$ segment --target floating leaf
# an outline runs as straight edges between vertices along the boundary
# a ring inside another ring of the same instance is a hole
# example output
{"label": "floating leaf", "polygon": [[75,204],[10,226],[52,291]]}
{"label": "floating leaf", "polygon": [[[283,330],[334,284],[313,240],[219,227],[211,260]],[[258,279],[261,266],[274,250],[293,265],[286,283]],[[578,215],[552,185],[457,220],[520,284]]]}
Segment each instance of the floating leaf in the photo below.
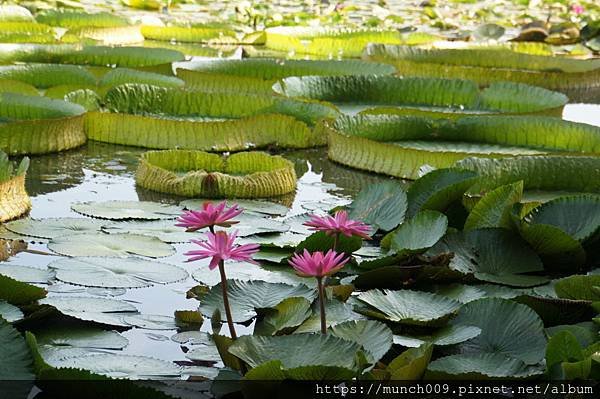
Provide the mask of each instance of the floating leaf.
{"label": "floating leaf", "polygon": [[292,330],[299,326],[312,315],[311,304],[306,298],[300,297],[291,297],[284,300],[271,309],[266,310],[263,318],[259,319],[255,325],[254,334],[259,335],[275,335],[281,332]]}
{"label": "floating leaf", "polygon": [[60,259],[51,263],[49,267],[56,271],[56,279],[72,284],[93,287],[122,288],[137,288],[148,287],[154,284],[167,284],[186,279],[189,275],[186,271],[178,267],[168,264],[136,258],[123,258],[115,259],[99,257],[77,257]]}
{"label": "floating leaf", "polygon": [[35,376],[33,373],[32,360],[31,354],[21,334],[6,321],[0,318],[0,351],[3,355],[2,360],[3,364],[0,368],[0,380],[4,381],[3,386],[3,394],[10,398],[26,398],[31,390]]}
{"label": "floating leaf", "polygon": [[409,254],[423,252],[434,245],[443,237],[446,232],[448,225],[448,220],[446,216],[440,212],[424,210],[418,213],[412,218],[403,223],[398,229],[393,232],[391,236],[390,249],[396,253]]}
{"label": "floating leaf", "polygon": [[3,300],[13,305],[25,305],[33,302],[46,296],[46,291],[36,286],[21,282],[6,276],[0,274],[0,300]]}
{"label": "floating leaf", "polygon": [[156,315],[138,314],[125,314],[122,319],[127,325],[144,329],[153,330],[173,330],[177,329],[177,325],[174,318],[171,316]]}
{"label": "floating leaf", "polygon": [[11,278],[20,282],[27,283],[39,283],[46,284],[51,279],[51,275],[48,270],[44,269],[40,269],[32,267],[10,264],[0,264],[0,274]]}
{"label": "floating leaf", "polygon": [[544,369],[533,366],[528,366],[519,359],[513,358],[497,353],[477,353],[473,354],[464,354],[448,356],[432,361],[428,367],[428,372],[425,378],[454,378],[463,380],[467,379],[474,380],[484,378],[526,378],[542,374]]}
{"label": "floating leaf", "polygon": [[270,361],[279,360],[285,369],[291,369],[300,367],[313,366],[340,367],[352,370],[356,370],[355,355],[362,347],[356,343],[339,338],[332,335],[312,334],[292,334],[294,335],[268,337],[264,336],[242,336],[229,348],[229,352],[244,361],[253,368]]}
{"label": "floating leaf", "polygon": [[96,323],[124,327],[132,326],[123,320],[124,316],[137,313],[137,308],[129,303],[124,301],[102,298],[67,296],[54,296],[38,301],[40,304],[52,306],[65,315],[73,317],[80,320],[96,322]]}
{"label": "floating leaf", "polygon": [[[228,207],[235,203],[245,210],[247,212],[263,214],[275,216],[285,216],[289,210],[289,208],[283,205],[271,202],[263,201],[241,199],[227,200]],[[189,199],[191,200],[186,200],[180,203],[180,206],[190,210],[196,210],[201,209],[203,202],[213,202],[216,200],[206,199]]]}
{"label": "floating leaf", "polygon": [[0,319],[3,319],[10,323],[23,319],[24,315],[19,308],[4,301],[0,300]]}
{"label": "floating leaf", "polygon": [[97,327],[83,326],[72,326],[55,326],[36,332],[36,337],[40,345],[50,345],[60,347],[87,348],[90,349],[112,349],[117,350],[125,348],[129,342],[127,339],[117,332],[104,330]]}
{"label": "floating leaf", "polygon": [[111,234],[130,234],[143,235],[155,237],[167,243],[181,243],[186,242],[198,236],[186,232],[184,228],[175,226],[175,222],[172,220],[158,220],[154,221],[126,221],[102,225],[102,231]]}
{"label": "floating leaf", "polygon": [[[326,324],[328,328],[352,320],[357,320],[363,317],[354,311],[352,307],[348,302],[343,302],[334,298],[325,301],[326,317]],[[305,333],[309,332],[314,333],[320,332],[320,310],[318,301],[313,303],[311,316],[295,330],[295,333]]]}
{"label": "floating leaf", "polygon": [[474,326],[450,325],[441,328],[431,335],[414,337],[412,336],[398,335],[394,335],[393,343],[407,347],[417,347],[426,342],[431,342],[432,344],[442,346],[453,345],[464,342],[477,336],[481,333],[481,329]]}
{"label": "floating leaf", "polygon": [[392,346],[392,332],[386,325],[380,322],[371,320],[351,320],[331,327],[331,334],[348,341],[355,342],[364,348],[369,363],[374,364],[382,358]]}
{"label": "floating leaf", "polygon": [[101,226],[101,222],[83,218],[49,218],[47,219],[22,219],[15,221],[6,224],[7,229],[16,233],[28,236],[51,239],[60,236],[71,234],[89,233],[99,231]]}
{"label": "floating leaf", "polygon": [[381,229],[386,231],[390,231],[404,221],[404,217],[407,207],[407,198],[406,193],[397,183],[391,182],[386,182],[373,185],[361,190],[352,203],[348,205],[350,218],[362,221],[372,226],[376,229]]}
{"label": "floating leaf", "polygon": [[456,318],[451,321],[451,325],[460,325],[475,326],[481,328],[481,334],[470,340],[459,344],[462,353],[503,355],[513,359],[517,359],[529,365],[540,363],[544,356],[546,341],[542,322],[537,314],[527,306],[503,299],[495,298],[484,298],[465,304],[461,309]]}
{"label": "floating leaf", "polygon": [[406,290],[395,291],[389,290],[373,290],[362,293],[358,297],[359,300],[371,306],[373,310],[369,309],[364,310],[356,309],[370,316],[399,323],[415,325],[437,325],[442,324],[450,318],[450,316],[460,308],[461,304],[458,302],[443,296],[418,291]]}
{"label": "floating leaf", "polygon": [[126,257],[133,254],[151,257],[166,257],[174,254],[175,250],[172,246],[154,237],[130,234],[119,234],[91,233],[89,234],[80,234],[57,237],[52,240],[48,245],[49,249],[57,253],[68,256],[85,256]]}
{"label": "floating leaf", "polygon": [[465,222],[464,229],[469,230],[479,228],[494,227],[511,229],[512,225],[510,214],[513,205],[521,200],[523,193],[523,180],[512,184],[501,186],[489,192],[479,200],[471,210]]}
{"label": "floating leaf", "polygon": [[600,299],[600,275],[575,275],[567,277],[558,280],[554,285],[554,290],[559,298],[578,300],[599,301]]}
{"label": "floating leaf", "polygon": [[[231,306],[232,317],[235,322],[245,322],[257,316],[256,309],[273,308],[286,298],[293,297],[303,297],[312,302],[315,296],[315,291],[304,285],[300,284],[296,286],[280,283],[270,283],[262,281],[244,281],[230,280],[228,283],[228,295]],[[226,314],[222,303],[222,294],[220,284],[211,288],[210,292],[201,300],[201,304],[199,310],[206,316],[211,317],[217,308],[222,316]]]}
{"label": "floating leaf", "polygon": [[412,381],[421,379],[426,370],[432,355],[433,349],[433,345],[428,343],[424,343],[417,347],[409,349],[398,356],[390,362],[386,369],[390,374],[390,380],[408,380]]}
{"label": "floating leaf", "polygon": [[150,220],[167,219],[175,219],[182,213],[182,209],[177,206],[153,202],[141,201],[108,201],[106,202],[89,202],[73,204],[71,208],[75,211],[84,215],[97,218],[115,220],[142,219]]}

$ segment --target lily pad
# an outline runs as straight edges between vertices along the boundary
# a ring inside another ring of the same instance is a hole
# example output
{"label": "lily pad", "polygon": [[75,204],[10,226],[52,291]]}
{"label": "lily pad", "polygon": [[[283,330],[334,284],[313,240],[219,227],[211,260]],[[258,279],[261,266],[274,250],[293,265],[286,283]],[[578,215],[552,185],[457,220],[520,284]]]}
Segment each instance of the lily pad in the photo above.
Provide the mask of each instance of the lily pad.
{"label": "lily pad", "polygon": [[394,335],[393,339],[393,343],[407,347],[417,347],[426,342],[432,342],[434,345],[443,346],[453,345],[464,342],[477,336],[481,333],[481,329],[474,326],[454,325],[450,325],[442,328],[430,335],[418,336]]}
{"label": "lily pad", "polygon": [[[270,283],[262,281],[246,281],[228,280],[228,294],[231,307],[232,317],[235,322],[245,322],[257,316],[256,309],[273,308],[286,298],[293,297],[303,297],[312,302],[315,297],[315,291],[302,284],[296,286],[280,283]],[[222,302],[222,294],[220,284],[211,288],[210,292],[201,300],[201,304],[199,310],[206,316],[211,317],[217,308],[224,318],[225,312]]]}
{"label": "lily pad", "polygon": [[4,320],[0,317],[0,351],[2,354],[3,367],[0,367],[0,380],[5,381],[19,381],[19,383],[11,384],[3,384],[3,394],[9,398],[26,398],[31,390],[35,376],[33,371],[31,354],[27,345],[20,333]]}
{"label": "lily pad", "polygon": [[196,238],[198,236],[185,231],[184,228],[175,226],[175,222],[172,220],[158,220],[154,221],[126,221],[102,225],[102,231],[109,234],[130,234],[143,235],[155,237],[167,243],[182,243],[187,242],[191,239]]}
{"label": "lily pad", "polygon": [[131,315],[137,313],[137,308],[128,302],[103,298],[68,296],[54,296],[37,301],[41,304],[53,306],[62,314],[81,320],[95,322],[101,324],[123,327],[130,327],[132,326],[124,321],[124,316]]}
{"label": "lily pad", "polygon": [[392,233],[390,246],[392,251],[403,254],[407,254],[423,252],[438,242],[445,235],[448,225],[448,220],[446,216],[440,212],[425,210],[418,213],[412,218],[408,220]]}
{"label": "lily pad", "polygon": [[464,380],[467,379],[472,380],[484,378],[525,378],[543,374],[543,368],[532,366],[528,366],[520,360],[502,355],[498,353],[479,353],[477,354],[464,354],[447,356],[433,361],[429,365],[426,377],[437,378],[455,378]]}
{"label": "lily pad", "polygon": [[84,215],[96,218],[115,220],[120,220],[141,219],[145,220],[176,219],[182,212],[182,208],[178,206],[146,201],[108,201],[104,202],[89,202],[72,204],[71,209],[76,212]]}
{"label": "lily pad", "polygon": [[22,311],[19,308],[4,301],[0,300],[0,319],[3,319],[10,323],[23,319],[24,315]]}
{"label": "lily pad", "polygon": [[424,343],[417,347],[408,349],[392,360],[386,369],[390,374],[390,380],[408,380],[412,381],[421,379],[431,358],[434,346],[428,343]]}
{"label": "lily pad", "polygon": [[464,305],[455,319],[451,321],[451,325],[475,326],[481,328],[481,334],[470,340],[459,344],[460,352],[474,354],[488,354],[501,355],[518,360],[528,365],[536,364],[542,361],[545,353],[546,339],[542,322],[538,315],[529,307],[512,301],[498,298],[483,298]]}
{"label": "lily pad", "polygon": [[270,361],[279,360],[285,369],[310,366],[319,366],[342,367],[351,370],[356,369],[355,356],[358,351],[363,349],[359,344],[330,335],[298,334],[270,337],[264,336],[242,336],[229,348],[229,352],[242,360],[253,368]]}
{"label": "lily pad", "polygon": [[177,325],[174,317],[170,316],[157,315],[137,314],[133,314],[129,315],[124,315],[122,320],[130,326],[151,330],[173,330],[177,329]]}
{"label": "lily pad", "polygon": [[43,289],[33,285],[21,282],[6,276],[0,274],[0,300],[3,300],[13,305],[25,305],[33,302],[46,296],[47,292]]}
{"label": "lily pad", "polygon": [[55,238],[48,244],[48,248],[57,253],[68,256],[94,256],[117,257],[126,257],[133,254],[151,257],[166,257],[174,254],[175,250],[172,246],[156,238],[142,235],[126,234],[114,234],[96,233],[94,234],[82,234],[63,236]]}
{"label": "lily pad", "polygon": [[444,296],[419,291],[405,290],[396,291],[388,290],[373,290],[362,293],[358,296],[358,300],[367,304],[372,308],[356,310],[367,315],[394,322],[413,325],[437,325],[445,323],[460,307],[460,303]]}
{"label": "lily pad", "polygon": [[[308,279],[296,276],[290,269],[284,270],[278,270],[282,267],[274,267],[270,270],[264,267],[252,263],[244,262],[228,262],[225,267],[229,279],[243,281],[260,280],[272,283],[282,283],[296,285],[301,281],[305,280],[308,286]],[[192,279],[209,286],[214,286],[220,283],[220,277],[218,272],[208,269],[208,262],[206,262],[206,266],[202,265],[192,272]]]}
{"label": "lily pad", "polygon": [[108,349],[119,350],[125,348],[129,343],[128,339],[117,332],[104,330],[97,327],[85,326],[56,326],[42,330],[36,333],[37,342],[41,345],[50,345],[60,347],[84,348],[95,349]]}
{"label": "lily pad", "polygon": [[392,331],[384,324],[380,322],[372,320],[351,320],[331,327],[331,334],[348,341],[355,342],[360,345],[365,349],[369,363],[374,364],[384,356],[392,346],[393,338]]}
{"label": "lily pad", "polygon": [[[353,320],[358,320],[363,318],[361,315],[353,311],[352,305],[348,302],[343,302],[337,299],[330,299],[325,301],[326,317],[326,323],[328,328]],[[318,302],[314,302],[312,306],[312,315],[299,326],[295,331],[295,333],[305,333],[309,332],[314,333],[320,332],[320,311]]]}
{"label": "lily pad", "polygon": [[84,218],[50,218],[46,219],[23,219],[14,221],[6,224],[7,229],[16,233],[23,235],[34,237],[50,239],[61,236],[72,234],[90,233],[99,231],[102,224],[98,221]]}
{"label": "lily pad", "polygon": [[11,278],[18,281],[26,283],[39,283],[46,284],[51,278],[50,273],[45,269],[40,269],[32,267],[10,264],[0,264],[0,274]]}
{"label": "lily pad", "polygon": [[283,300],[272,309],[265,310],[266,314],[255,324],[254,334],[259,335],[277,335],[279,332],[292,330],[300,325],[312,315],[311,304],[306,298],[300,297],[292,297]]}
{"label": "lily pad", "polygon": [[185,270],[173,265],[131,257],[115,259],[99,257],[79,257],[75,258],[64,258],[53,262],[48,266],[55,271],[57,279],[71,284],[93,287],[120,288],[137,288],[148,287],[154,284],[167,284],[186,279],[189,275]]}
{"label": "lily pad", "polygon": [[404,216],[407,209],[407,198],[406,193],[399,184],[392,182],[386,182],[372,185],[360,191],[353,202],[348,206],[350,218],[362,221],[372,226],[376,229],[381,229],[386,231],[390,231],[404,221]]}
{"label": "lily pad", "polygon": [[45,359],[52,366],[58,368],[72,368],[88,370],[92,372],[114,378],[126,378],[135,380],[140,379],[154,379],[177,378],[181,375],[181,368],[173,363],[148,357],[140,356],[135,356],[107,353],[97,354],[99,353],[93,353],[86,356],[66,357],[59,359]]}
{"label": "lily pad", "polygon": [[[228,205],[236,204],[247,212],[270,215],[273,216],[285,216],[289,210],[289,208],[283,205],[276,203],[264,201],[241,199],[237,199],[233,200],[227,200]],[[214,199],[190,199],[181,202],[180,206],[187,208],[185,209],[194,210],[201,209],[203,202],[214,202]]]}

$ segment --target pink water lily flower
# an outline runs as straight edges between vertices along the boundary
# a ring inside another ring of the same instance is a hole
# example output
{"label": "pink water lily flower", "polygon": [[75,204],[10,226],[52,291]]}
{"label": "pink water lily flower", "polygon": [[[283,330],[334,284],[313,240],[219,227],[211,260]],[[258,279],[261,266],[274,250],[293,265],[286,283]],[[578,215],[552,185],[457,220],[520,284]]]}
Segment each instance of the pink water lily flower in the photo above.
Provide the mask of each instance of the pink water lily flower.
{"label": "pink water lily flower", "polygon": [[195,240],[190,241],[196,244],[203,249],[187,251],[184,255],[189,256],[188,262],[190,262],[212,257],[209,267],[213,271],[222,261],[229,260],[254,262],[252,259],[252,255],[259,251],[259,244],[252,244],[236,245],[234,242],[237,236],[237,230],[229,234],[223,231],[218,231],[214,233],[210,232],[206,233],[207,241]]}
{"label": "pink water lily flower", "polygon": [[225,227],[230,227],[239,221],[230,220],[244,212],[237,204],[233,204],[230,208],[226,208],[226,202],[224,201],[215,205],[210,202],[204,202],[200,211],[195,211],[193,210],[184,212],[177,220],[179,222],[176,226],[186,228],[188,232],[196,231],[208,227],[218,226]]}
{"label": "pink water lily flower", "polygon": [[328,215],[322,216],[312,215],[310,220],[304,223],[305,226],[309,226],[309,230],[319,231],[323,231],[328,235],[342,234],[348,237],[354,236],[358,236],[366,239],[370,239],[369,233],[371,228],[366,224],[362,222],[349,219],[346,211],[341,210],[336,212],[334,216]]}
{"label": "pink water lily flower", "polygon": [[325,253],[319,251],[311,253],[305,249],[302,254],[296,253],[289,261],[290,265],[293,267],[298,275],[304,277],[313,277],[320,278],[331,275],[342,269],[348,260],[343,253],[338,253],[333,250],[330,250]]}
{"label": "pink water lily flower", "polygon": [[578,4],[573,4],[571,7],[572,12],[576,14],[577,15],[583,14],[585,12],[585,8],[582,5]]}

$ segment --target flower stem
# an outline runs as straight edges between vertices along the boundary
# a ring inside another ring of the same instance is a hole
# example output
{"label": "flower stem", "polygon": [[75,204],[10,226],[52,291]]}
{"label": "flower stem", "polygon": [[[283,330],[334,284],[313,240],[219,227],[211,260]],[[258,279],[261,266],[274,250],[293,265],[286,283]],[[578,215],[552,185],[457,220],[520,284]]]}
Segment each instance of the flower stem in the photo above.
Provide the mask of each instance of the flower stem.
{"label": "flower stem", "polygon": [[211,226],[207,226],[209,227],[209,231],[213,234],[215,233],[214,227],[213,225],[209,225]]}
{"label": "flower stem", "polygon": [[219,263],[219,268],[221,279],[221,286],[222,290],[223,304],[225,309],[227,321],[230,333],[230,335],[233,340],[237,340],[237,336],[234,325],[227,293],[227,283],[223,259]]}
{"label": "flower stem", "polygon": [[322,334],[326,334],[327,330],[326,315],[325,310],[325,292],[323,282],[323,278],[321,277],[317,277],[319,297],[320,310],[321,328],[321,332]]}
{"label": "flower stem", "polygon": [[341,233],[335,233],[334,236],[334,238],[332,250],[337,252],[337,248],[339,239],[339,234]]}

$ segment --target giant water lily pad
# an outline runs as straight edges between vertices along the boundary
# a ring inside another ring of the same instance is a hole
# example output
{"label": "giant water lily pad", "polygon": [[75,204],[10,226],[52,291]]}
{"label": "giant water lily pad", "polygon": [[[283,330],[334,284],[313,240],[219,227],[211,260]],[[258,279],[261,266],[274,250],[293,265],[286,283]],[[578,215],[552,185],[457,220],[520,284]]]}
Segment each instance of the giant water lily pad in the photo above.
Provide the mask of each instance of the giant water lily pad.
{"label": "giant water lily pad", "polygon": [[47,219],[23,219],[7,223],[6,227],[11,231],[23,235],[35,237],[51,239],[60,236],[72,234],[90,233],[99,231],[102,225],[99,221],[83,218],[49,218]]}
{"label": "giant water lily pad", "polygon": [[104,219],[117,220],[140,219],[150,220],[167,219],[175,219],[181,214],[182,208],[178,206],[146,201],[108,201],[104,202],[86,202],[73,204],[71,208],[76,212],[87,216]]}
{"label": "giant water lily pad", "polygon": [[81,234],[57,237],[52,240],[48,245],[49,249],[57,253],[68,256],[94,256],[117,257],[126,257],[132,254],[153,257],[164,257],[169,256],[175,253],[175,249],[170,245],[162,241],[157,238],[143,235],[127,234],[114,234],[96,233],[94,234]]}
{"label": "giant water lily pad", "polygon": [[452,314],[460,308],[461,304],[449,298],[438,295],[417,291],[407,290],[394,291],[389,290],[373,290],[362,293],[357,297],[360,301],[371,306],[367,309],[358,308],[358,311],[367,315],[394,322],[415,325],[431,325],[442,324],[450,318]]}
{"label": "giant water lily pad", "polygon": [[136,184],[144,188],[155,191],[189,197],[208,197],[217,198],[221,197],[230,198],[234,197],[243,198],[271,197],[286,194],[294,191],[296,187],[296,175],[293,163],[279,156],[274,156],[261,152],[241,152],[226,157],[199,151],[173,150],[148,152],[143,155],[136,174]]}
{"label": "giant water lily pad", "polygon": [[435,211],[425,210],[418,213],[412,218],[408,220],[392,233],[390,243],[390,249],[395,252],[405,254],[417,253],[425,251],[432,246],[442,238],[446,232],[448,225],[448,219],[444,214]]}
{"label": "giant water lily pad", "polygon": [[31,267],[12,264],[0,264],[0,274],[11,278],[20,282],[29,283],[41,283],[46,284],[51,278],[51,274],[48,270]]}
{"label": "giant water lily pad", "polygon": [[139,288],[151,286],[155,284],[166,284],[186,279],[189,275],[186,271],[173,265],[131,257],[115,259],[100,257],[77,257],[60,259],[51,263],[49,267],[56,271],[56,279],[72,284],[93,287],[118,288]]}
{"label": "giant water lily pad", "polygon": [[[291,297],[304,297],[311,301],[315,298],[315,291],[302,284],[296,286],[280,283],[270,283],[262,281],[245,281],[229,280],[228,285],[228,295],[231,306],[232,317],[235,322],[245,322],[257,316],[256,309],[272,308],[285,299]],[[222,302],[222,295],[220,283],[212,288],[206,296],[201,299],[201,304],[199,310],[205,315],[209,317],[213,315],[215,310],[218,309],[223,318],[225,314]]]}
{"label": "giant water lily pad", "polygon": [[527,306],[503,299],[495,298],[483,298],[464,305],[455,319],[451,321],[452,325],[462,325],[475,326],[481,328],[481,334],[470,340],[459,344],[459,348],[463,353],[500,355],[519,360],[525,364],[532,365],[539,363],[544,357],[546,342],[542,321],[534,311]]}
{"label": "giant water lily pad", "polygon": [[[26,398],[31,390],[35,376],[33,373],[32,360],[29,349],[20,333],[4,320],[0,317],[0,348],[2,355],[2,367],[0,367],[0,380],[5,381],[3,384],[3,394],[11,398]],[[19,381],[19,383],[14,383],[15,381]]]}
{"label": "giant water lily pad", "polygon": [[130,327],[130,325],[124,321],[124,316],[131,315],[137,313],[137,308],[128,302],[110,299],[89,297],[63,296],[54,296],[38,301],[40,304],[53,306],[62,314],[81,320],[94,322],[102,324],[124,327]]}

